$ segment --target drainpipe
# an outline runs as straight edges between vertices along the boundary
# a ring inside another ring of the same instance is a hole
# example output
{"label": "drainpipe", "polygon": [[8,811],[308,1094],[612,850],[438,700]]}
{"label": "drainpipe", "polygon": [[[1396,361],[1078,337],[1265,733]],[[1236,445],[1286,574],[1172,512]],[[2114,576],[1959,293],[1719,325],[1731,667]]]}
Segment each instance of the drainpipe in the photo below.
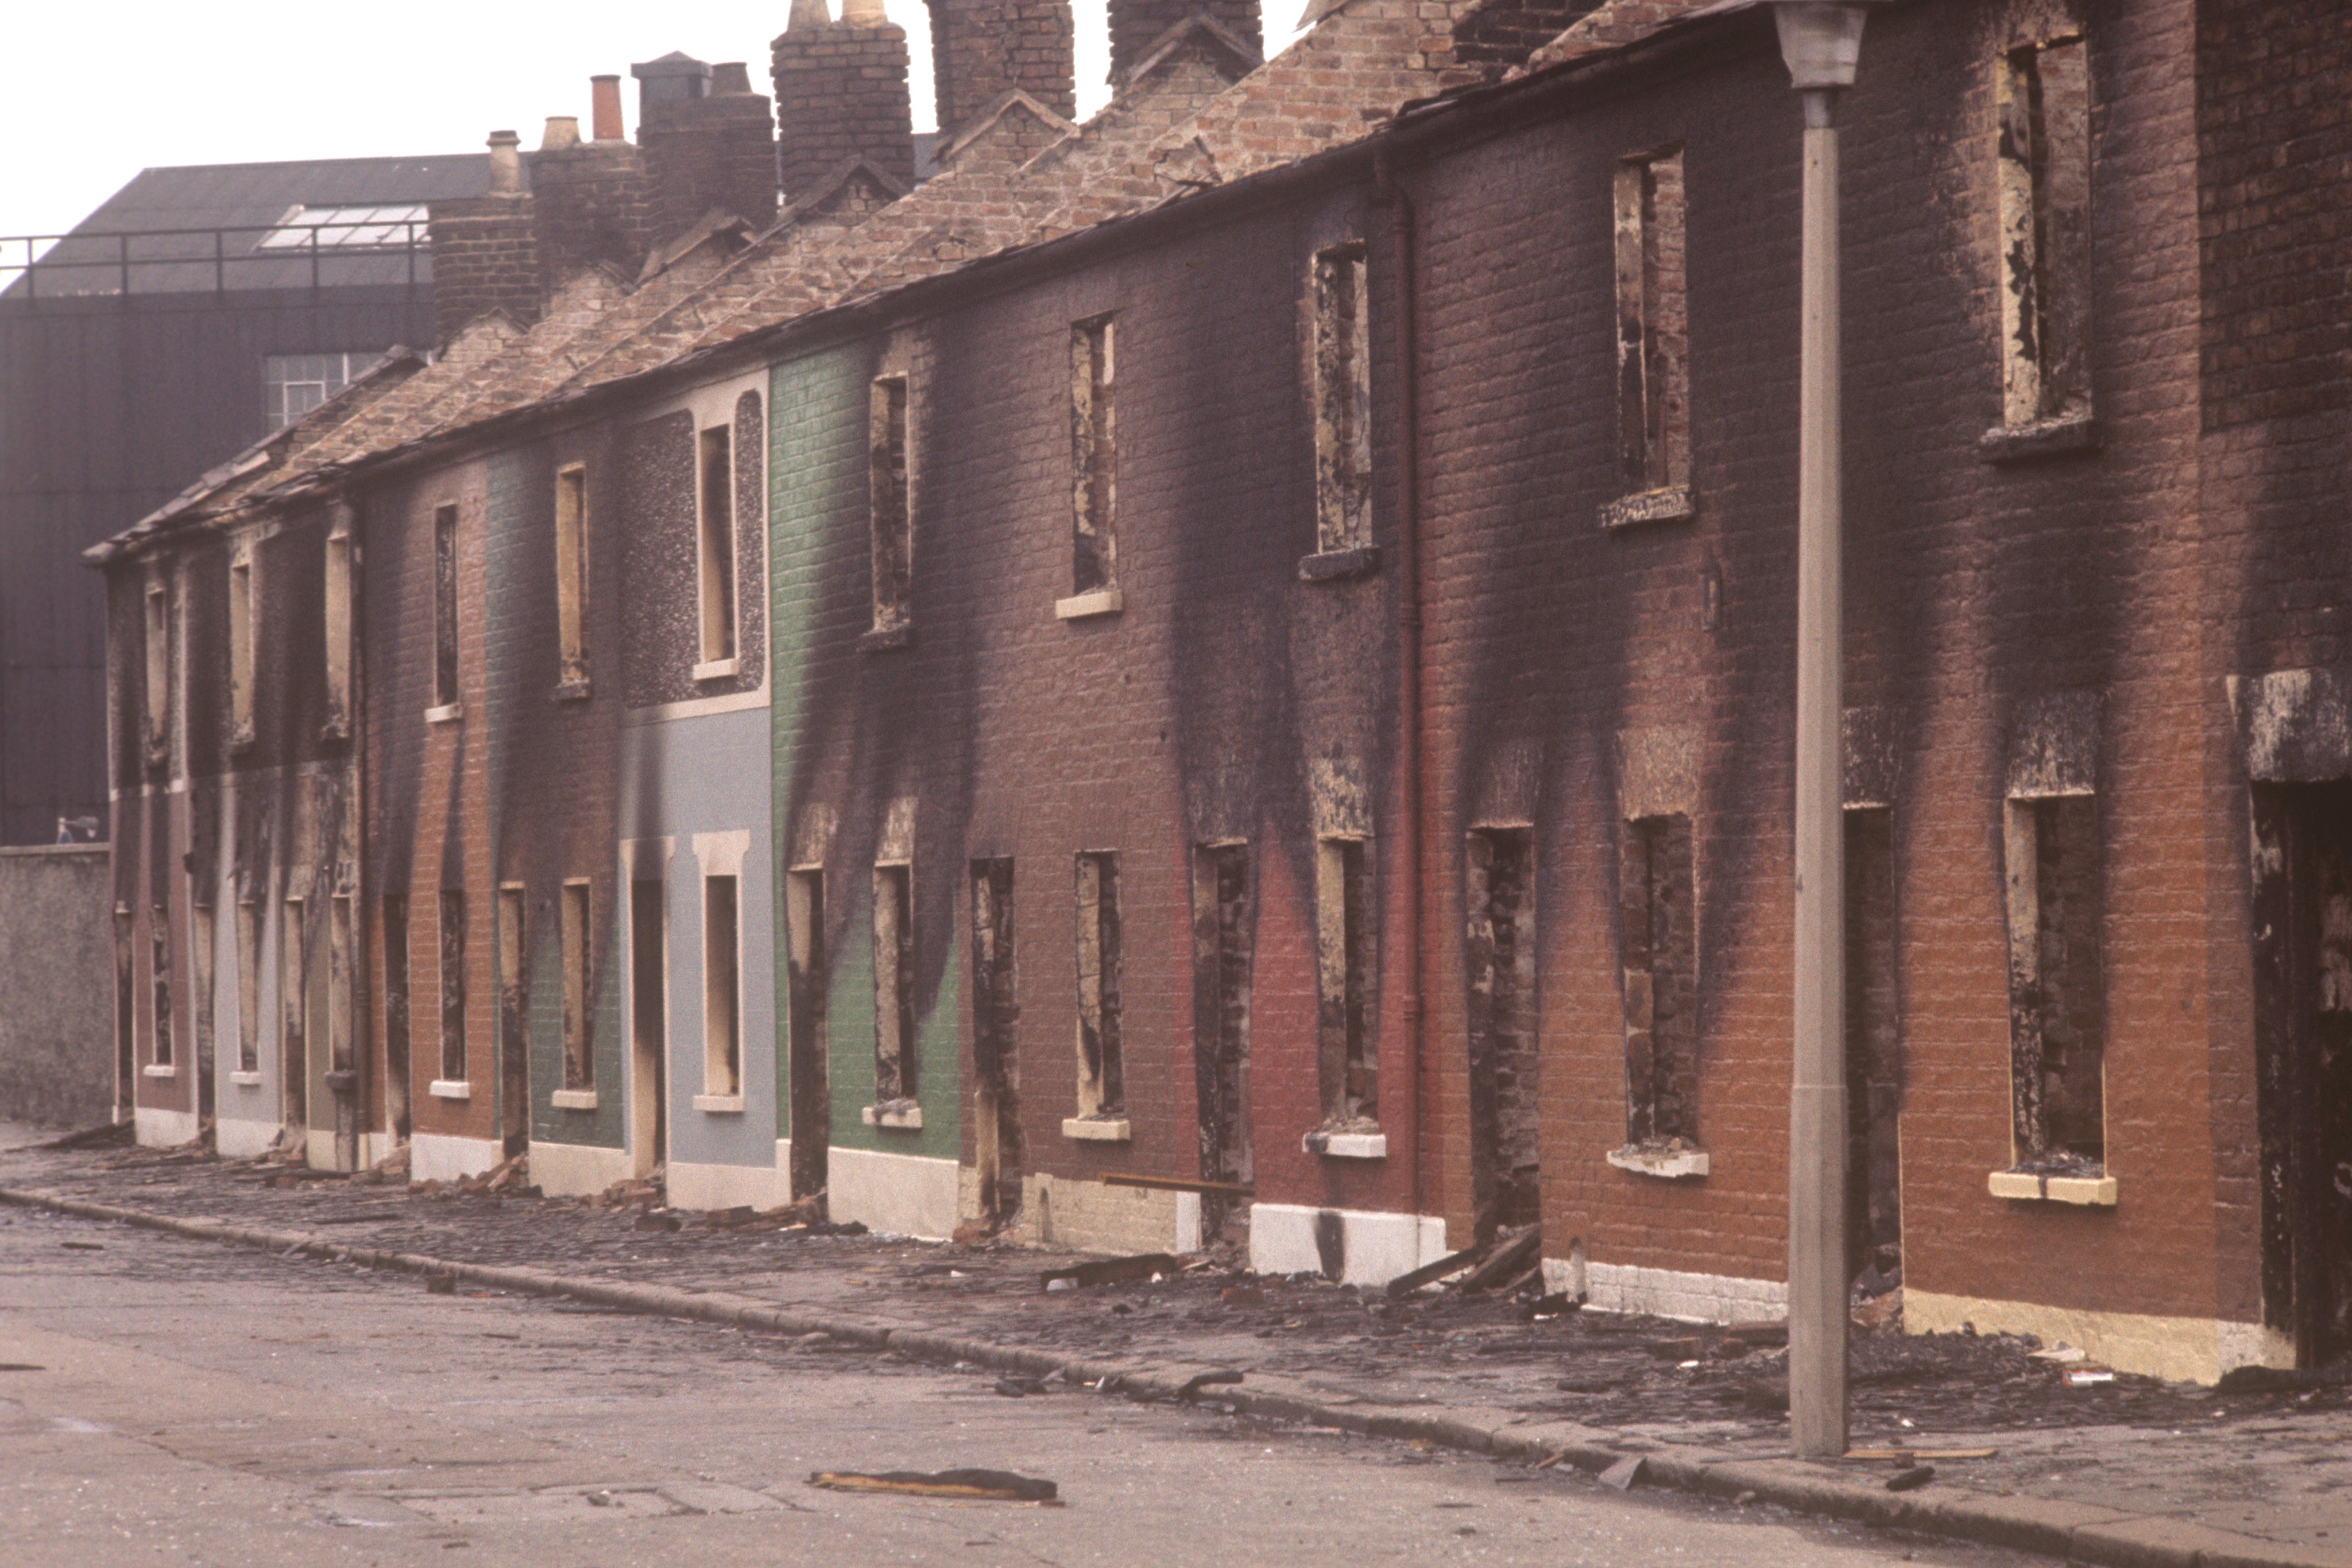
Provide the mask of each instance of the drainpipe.
{"label": "drainpipe", "polygon": [[1392,151],[1384,137],[1374,148],[1374,204],[1381,218],[1382,239],[1394,293],[1396,407],[1392,504],[1398,534],[1396,573],[1399,602],[1399,765],[1403,796],[1402,855],[1407,885],[1402,945],[1406,956],[1404,1103],[1400,1119],[1410,1134],[1411,1206],[1417,1224],[1425,1207],[1421,1092],[1426,1023],[1423,942],[1423,643],[1418,456],[1415,224],[1412,201],[1396,178]]}

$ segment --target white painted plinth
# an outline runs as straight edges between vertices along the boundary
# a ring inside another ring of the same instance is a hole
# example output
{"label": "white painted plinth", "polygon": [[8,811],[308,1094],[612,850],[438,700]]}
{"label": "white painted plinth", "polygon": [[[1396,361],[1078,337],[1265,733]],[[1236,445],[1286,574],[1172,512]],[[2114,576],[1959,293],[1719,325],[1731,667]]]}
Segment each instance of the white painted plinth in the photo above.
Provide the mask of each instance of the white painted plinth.
{"label": "white painted plinth", "polygon": [[748,1205],[760,1210],[776,1207],[787,1201],[783,1191],[788,1180],[788,1167],[766,1167],[716,1164],[685,1163],[672,1160],[667,1167],[667,1199],[670,1207],[686,1209],[721,1209]]}
{"label": "white painted plinth", "polygon": [[577,1197],[601,1192],[631,1175],[629,1156],[625,1149],[535,1140],[529,1148],[529,1180],[548,1196]]}
{"label": "white painted plinth", "polygon": [[1402,1213],[1317,1208],[1312,1207],[1258,1203],[1251,1208],[1251,1267],[1262,1273],[1326,1272],[1327,1266],[1318,1237],[1335,1229],[1339,1267],[1336,1277],[1342,1283],[1378,1285],[1445,1255],[1445,1223],[1442,1218]]}
{"label": "white painted plinth", "polygon": [[955,1161],[834,1146],[827,1152],[829,1215],[836,1222],[860,1221],[873,1230],[937,1239],[950,1238],[957,1225],[958,1165]]}
{"label": "white painted plinth", "polygon": [[135,1110],[135,1139],[138,1145],[159,1147],[175,1147],[194,1141],[200,1133],[200,1121],[196,1113],[142,1106]]}
{"label": "white painted plinth", "polygon": [[418,1134],[411,1137],[410,1176],[412,1181],[430,1180],[451,1182],[461,1176],[479,1175],[495,1167],[504,1158],[502,1144],[498,1140]]}
{"label": "white painted plinth", "polygon": [[267,1153],[274,1145],[280,1132],[280,1124],[274,1120],[219,1118],[215,1123],[216,1153],[224,1159],[252,1159]]}

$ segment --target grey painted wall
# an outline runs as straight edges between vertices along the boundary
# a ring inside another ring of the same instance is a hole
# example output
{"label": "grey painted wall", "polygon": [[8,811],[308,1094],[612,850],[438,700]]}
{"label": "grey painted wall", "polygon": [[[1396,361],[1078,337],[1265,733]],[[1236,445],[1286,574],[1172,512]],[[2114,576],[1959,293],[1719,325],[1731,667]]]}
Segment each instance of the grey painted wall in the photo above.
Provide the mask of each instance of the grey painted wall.
{"label": "grey painted wall", "polygon": [[109,848],[104,844],[0,849],[0,1118],[61,1126],[86,1126],[112,1120],[115,1093]]}

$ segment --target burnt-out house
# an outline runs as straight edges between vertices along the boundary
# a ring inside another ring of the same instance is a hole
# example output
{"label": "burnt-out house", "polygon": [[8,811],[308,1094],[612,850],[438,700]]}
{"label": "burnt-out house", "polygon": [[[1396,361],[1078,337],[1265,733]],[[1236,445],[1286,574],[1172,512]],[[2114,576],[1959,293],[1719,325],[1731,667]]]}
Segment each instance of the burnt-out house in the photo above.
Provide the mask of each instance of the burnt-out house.
{"label": "burnt-out house", "polygon": [[[549,162],[436,214],[446,354],[392,367],[111,552],[117,831],[147,834],[122,871],[121,1012],[140,1071],[170,1066],[235,966],[172,963],[174,877],[235,859],[192,823],[232,820],[195,723],[233,737],[238,548],[331,629],[338,529],[360,540],[351,762],[332,762],[331,687],[253,709],[289,778],[349,779],[356,810],[279,787],[270,899],[303,907],[296,991],[323,998],[268,1071],[305,1081],[313,1159],[343,1158],[336,1020],[351,1009],[356,1131],[445,1176],[529,1145],[534,1180],[568,1191],[661,1168],[675,1201],[710,1206],[824,1195],[836,1218],[1138,1251],[1240,1243],[1256,1267],[1375,1282],[1514,1227],[1539,1224],[1545,1279],[1601,1306],[1726,1321],[1783,1310],[1789,1152],[1799,113],[1764,5],[1457,6],[1444,27],[1402,0],[1338,0],[1270,62],[1250,8],[1113,3],[1114,98],[1073,125],[1066,11],[1049,0],[939,0],[940,141],[922,185],[903,131],[904,42],[872,6],[805,4],[774,45],[782,205],[674,195],[751,163],[744,86],[709,78],[692,178],[600,132],[558,195]],[[2352,1330],[2340,1196],[2352,915],[2345,562],[2334,539],[2345,170],[2311,89],[2347,64],[2309,8],[2175,0],[1954,0],[1876,7],[1845,103],[1847,1003],[1853,1271],[1902,1288],[1908,1325],[2029,1331],[2168,1375],[2331,1357]],[[356,978],[337,992],[337,898],[349,895]]]}

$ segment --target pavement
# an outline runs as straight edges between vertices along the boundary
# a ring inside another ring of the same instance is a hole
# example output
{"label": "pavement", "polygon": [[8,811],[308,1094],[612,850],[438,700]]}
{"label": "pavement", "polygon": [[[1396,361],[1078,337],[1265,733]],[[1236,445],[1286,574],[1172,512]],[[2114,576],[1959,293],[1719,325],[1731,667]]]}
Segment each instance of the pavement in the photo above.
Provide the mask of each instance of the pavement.
{"label": "pavement", "polygon": [[1045,1292],[1038,1274],[1071,1255],[821,1234],[764,1223],[500,1195],[459,1196],[215,1160],[200,1151],[16,1149],[0,1154],[0,1202],[286,1254],[373,1274],[445,1276],[458,1288],[508,1291],[1055,1381],[1142,1400],[1171,1400],[1202,1372],[1241,1372],[1241,1382],[1195,1388],[1194,1404],[1241,1419],[1412,1442],[1591,1475],[1639,1458],[1639,1484],[2084,1562],[2206,1568],[2256,1564],[2352,1567],[2352,1407],[2344,1390],[2235,1396],[2141,1378],[2074,1390],[2019,1342],[1882,1334],[1857,1341],[1856,1447],[1904,1452],[1936,1473],[1916,1490],[1888,1490],[1897,1463],[1878,1458],[1815,1465],[1787,1459],[1785,1421],[1753,1393],[1771,1386],[1777,1354],[1705,1341],[1677,1347],[1688,1326],[1587,1312],[1528,1322],[1515,1303],[1428,1294],[1402,1303],[1318,1281],[1245,1279],[1207,1265],[1162,1281]]}
{"label": "pavement", "polygon": [[[653,1563],[838,1563],[1465,1564],[1871,1568],[1910,1561],[1958,1568],[2031,1568],[2015,1553],[1659,1490],[1620,1494],[1569,1466],[1547,1470],[1451,1448],[1076,1391],[1010,1399],[993,1390],[996,1375],[822,1336],[811,1343],[470,1286],[431,1294],[413,1276],[323,1259],[280,1257],[19,1207],[0,1209],[0,1552],[12,1568],[86,1568],[91,1564],[511,1564],[560,1568]],[[968,1465],[1053,1480],[1060,1507],[842,1493],[808,1484],[816,1470],[930,1470]]]}

